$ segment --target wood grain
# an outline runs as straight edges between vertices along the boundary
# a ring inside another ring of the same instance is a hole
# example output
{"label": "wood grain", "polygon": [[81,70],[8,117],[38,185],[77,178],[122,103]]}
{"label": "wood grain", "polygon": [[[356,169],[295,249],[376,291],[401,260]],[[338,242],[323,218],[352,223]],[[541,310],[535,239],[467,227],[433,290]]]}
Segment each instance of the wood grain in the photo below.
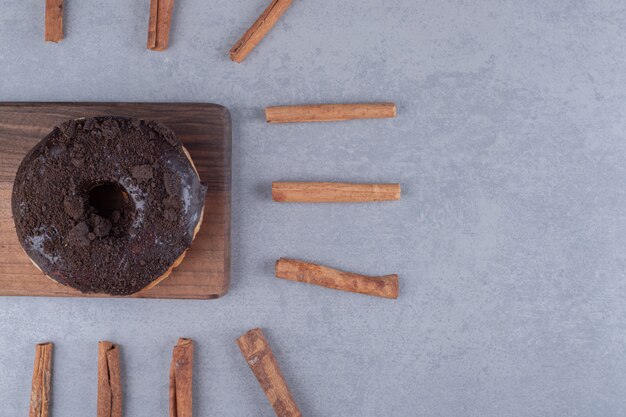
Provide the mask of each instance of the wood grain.
{"label": "wood grain", "polygon": [[256,328],[249,331],[237,339],[237,343],[245,359],[262,388],[275,412],[278,417],[301,417],[301,414],[283,377],[275,357],[268,342],[265,338],[261,329]]}
{"label": "wood grain", "polygon": [[246,57],[256,46],[271,29],[282,15],[287,11],[293,0],[273,0],[270,4],[245,33],[235,44],[230,51],[230,57],[232,61],[239,62],[243,61]]}
{"label": "wood grain", "polygon": [[97,417],[122,417],[122,391],[120,365],[119,346],[107,341],[101,341],[98,345],[98,380],[97,403]]}
{"label": "wood grain", "polygon": [[43,343],[36,345],[32,382],[29,417],[49,417],[49,409],[51,384],[52,362],[53,343]]}
{"label": "wood grain", "polygon": [[336,121],[343,121],[357,119],[380,118],[392,118],[396,117],[396,105],[393,103],[359,103],[355,104],[331,104],[309,105],[283,106],[272,106],[265,109],[267,123],[321,122]]}
{"label": "wood grain", "polygon": [[170,417],[192,417],[193,409],[193,368],[194,346],[192,340],[185,338],[180,338],[173,350],[170,372],[169,399],[170,401]]}
{"label": "wood grain", "polygon": [[278,278],[321,286],[328,288],[387,298],[396,299],[398,295],[399,282],[398,281],[398,275],[394,274],[383,276],[369,276],[347,272],[304,261],[286,258],[280,258],[275,265],[275,276]]}
{"label": "wood grain", "polygon": [[370,202],[394,200],[399,200],[401,192],[400,184],[375,184],[328,182],[272,182],[272,197],[275,202],[295,202],[318,203],[347,202]]}
{"label": "wood grain", "polygon": [[216,298],[225,294],[229,286],[230,272],[230,223],[231,133],[229,113],[224,107],[212,104],[178,104],[164,103],[154,104],[130,103],[0,103],[0,202],[0,295],[91,297],[107,297],[101,294],[83,294],[76,290],[59,284],[46,277],[31,263],[18,242],[11,213],[11,194],[13,181],[19,164],[28,151],[55,126],[68,119],[101,115],[117,115],[159,120],[173,129],[190,153],[198,170],[202,182],[208,186],[203,222],[197,236],[182,263],[167,279],[150,289],[142,291],[130,297],[203,299]]}
{"label": "wood grain", "polygon": [[44,35],[44,40],[57,43],[62,40],[64,36],[63,31],[63,0],[46,0],[45,20]]}
{"label": "wood grain", "polygon": [[169,36],[173,12],[174,0],[151,0],[150,5],[149,26],[148,33],[147,48],[152,50],[159,51],[167,49],[169,42]]}

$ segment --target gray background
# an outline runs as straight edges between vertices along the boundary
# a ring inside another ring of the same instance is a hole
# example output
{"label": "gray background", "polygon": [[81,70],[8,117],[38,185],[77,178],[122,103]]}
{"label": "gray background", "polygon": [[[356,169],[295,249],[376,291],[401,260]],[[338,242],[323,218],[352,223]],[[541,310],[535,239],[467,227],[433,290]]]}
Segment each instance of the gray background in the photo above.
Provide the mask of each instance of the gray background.
{"label": "gray background", "polygon": [[[180,335],[196,340],[195,409],[197,416],[273,416],[273,412],[234,343],[236,337],[256,325],[264,328],[304,416],[623,416],[626,412],[626,209],[626,139],[626,8],[623,1],[527,1],[297,0],[276,27],[241,65],[228,61],[228,50],[267,5],[267,0],[177,0],[169,50],[159,53],[145,50],[149,1],[66,0],[66,39],[58,45],[43,43],[43,1],[0,0],[0,95],[2,100],[175,101],[215,102],[229,107],[233,121],[233,278],[230,293],[216,301],[119,300],[0,298],[0,416],[18,416],[27,413],[34,343],[45,340],[55,341],[53,416],[95,416],[97,340],[110,339],[122,345],[126,416],[167,416],[167,377],[172,345]],[[273,279],[273,262],[280,256],[298,257],[366,274],[399,273],[402,293],[396,302]],[[400,202],[356,205],[282,205],[271,202],[270,183],[274,180],[331,180],[401,182],[404,192]],[[262,108],[266,105],[394,100],[398,106],[398,119],[319,124],[265,125]]]}

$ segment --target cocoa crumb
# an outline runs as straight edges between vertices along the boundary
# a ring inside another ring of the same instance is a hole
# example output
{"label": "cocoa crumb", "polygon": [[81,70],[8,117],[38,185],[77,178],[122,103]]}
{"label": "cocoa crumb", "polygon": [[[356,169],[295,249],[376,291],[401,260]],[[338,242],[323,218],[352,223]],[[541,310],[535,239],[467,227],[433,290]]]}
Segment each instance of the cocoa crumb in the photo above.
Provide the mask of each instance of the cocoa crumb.
{"label": "cocoa crumb", "polygon": [[151,180],[153,177],[152,167],[149,165],[137,165],[130,168],[132,176],[140,182],[145,182]]}
{"label": "cocoa crumb", "polygon": [[63,204],[65,212],[71,217],[75,220],[79,219],[83,216],[84,212],[84,200],[79,196],[69,195],[64,198]]}
{"label": "cocoa crumb", "polygon": [[95,235],[98,237],[103,237],[107,235],[111,229],[112,225],[109,220],[101,216],[97,215],[93,215],[91,218],[91,221]]}
{"label": "cocoa crumb", "polygon": [[165,171],[163,175],[163,180],[166,192],[171,196],[173,195],[177,195],[177,178],[175,174],[168,171]]}
{"label": "cocoa crumb", "polygon": [[172,196],[169,196],[162,200],[162,201],[163,206],[166,208],[178,208],[179,206],[179,200]]}
{"label": "cocoa crumb", "polygon": [[171,146],[176,147],[180,146],[180,142],[177,139],[174,134],[169,128],[162,124],[155,121],[149,123],[150,128],[152,129],[159,135],[167,141]]}
{"label": "cocoa crumb", "polygon": [[169,208],[164,211],[164,218],[169,221],[173,222],[177,220],[178,218],[177,213],[176,215],[176,210],[172,209],[173,208]]}
{"label": "cocoa crumb", "polygon": [[103,137],[108,140],[116,138],[120,133],[120,129],[118,123],[114,119],[108,118],[103,121],[100,128],[102,132]]}
{"label": "cocoa crumb", "polygon": [[89,118],[85,120],[83,125],[82,127],[85,131],[89,132],[93,130],[96,123],[96,119],[94,118]]}
{"label": "cocoa crumb", "polygon": [[69,139],[73,137],[75,135],[76,129],[76,121],[74,120],[70,120],[65,122],[60,125],[60,129],[65,139]]}
{"label": "cocoa crumb", "polygon": [[90,241],[87,236],[89,232],[89,228],[86,222],[81,222],[76,225],[69,231],[68,235],[68,239],[69,243],[77,246],[84,247],[89,246]]}

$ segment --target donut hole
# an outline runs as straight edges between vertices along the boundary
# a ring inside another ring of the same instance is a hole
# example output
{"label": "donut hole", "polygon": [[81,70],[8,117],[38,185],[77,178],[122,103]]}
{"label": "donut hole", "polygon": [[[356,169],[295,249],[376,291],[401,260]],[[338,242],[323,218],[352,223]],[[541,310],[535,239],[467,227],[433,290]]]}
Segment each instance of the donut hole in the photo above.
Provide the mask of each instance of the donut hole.
{"label": "donut hole", "polygon": [[104,182],[92,186],[89,191],[89,205],[94,209],[96,214],[109,220],[113,224],[115,224],[131,218],[135,210],[133,203],[125,189],[117,183],[113,182]]}

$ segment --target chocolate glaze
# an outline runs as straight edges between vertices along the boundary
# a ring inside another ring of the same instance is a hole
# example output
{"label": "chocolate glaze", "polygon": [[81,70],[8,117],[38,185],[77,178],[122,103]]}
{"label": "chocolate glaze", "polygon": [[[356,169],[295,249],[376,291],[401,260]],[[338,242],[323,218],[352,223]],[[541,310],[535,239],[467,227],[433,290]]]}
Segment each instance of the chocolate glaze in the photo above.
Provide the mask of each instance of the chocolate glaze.
{"label": "chocolate glaze", "polygon": [[116,295],[127,295],[139,291],[165,273],[190,245],[203,208],[206,189],[200,182],[181,144],[170,129],[159,123],[121,117],[102,116],[88,119],[70,120],[55,128],[26,155],[17,172],[12,195],[12,209],[19,240],[27,254],[44,273],[60,283],[87,293],[95,292]]}

